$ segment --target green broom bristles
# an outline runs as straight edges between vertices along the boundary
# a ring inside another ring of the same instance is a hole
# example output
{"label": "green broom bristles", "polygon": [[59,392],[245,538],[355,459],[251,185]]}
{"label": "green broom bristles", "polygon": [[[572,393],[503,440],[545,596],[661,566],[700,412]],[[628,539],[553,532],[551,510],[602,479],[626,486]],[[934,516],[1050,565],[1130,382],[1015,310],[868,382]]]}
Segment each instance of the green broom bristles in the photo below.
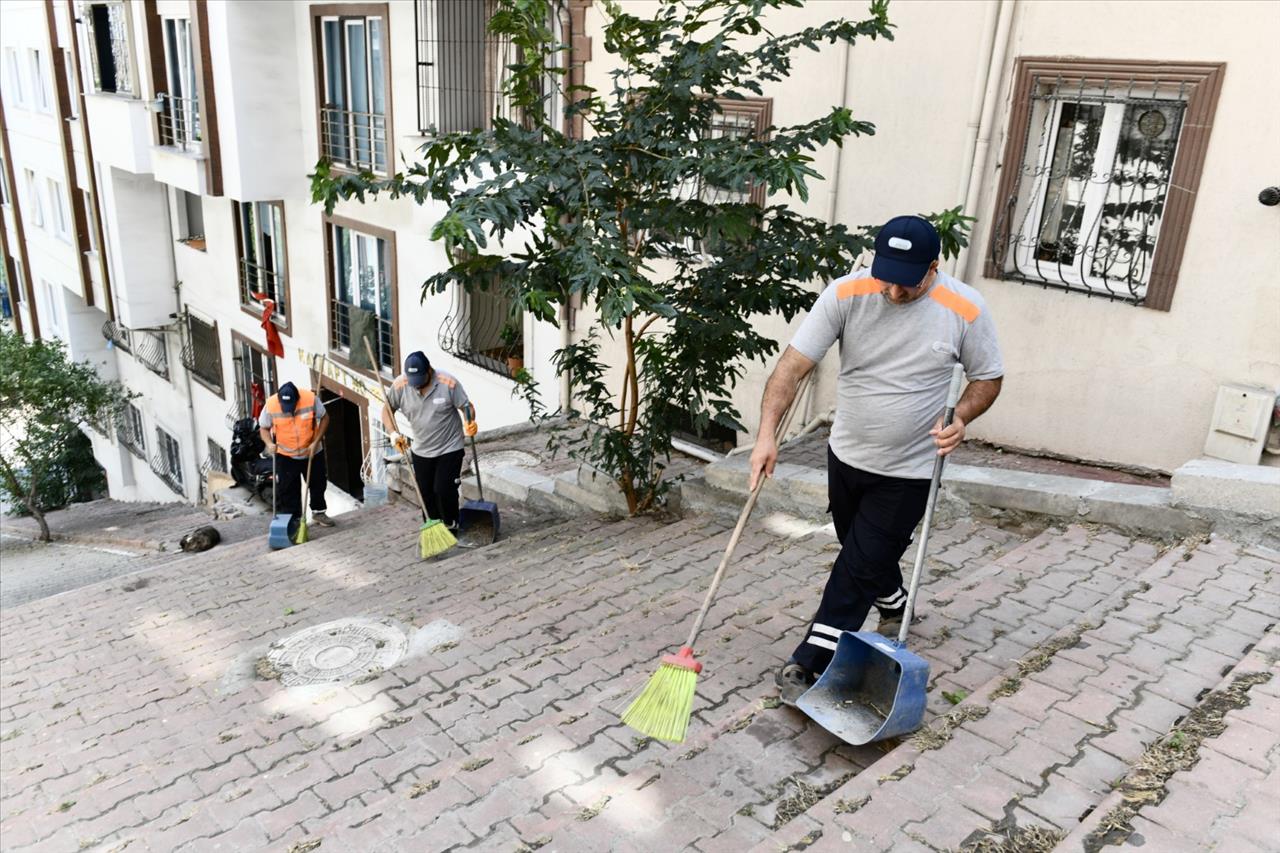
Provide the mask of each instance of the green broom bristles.
{"label": "green broom bristles", "polygon": [[692,648],[682,647],[679,654],[663,656],[658,669],[622,715],[622,722],[645,736],[666,741],[681,742],[685,739],[695,693],[697,677],[702,665],[693,659]]}
{"label": "green broom bristles", "polygon": [[308,526],[305,514],[300,521],[293,540],[295,544],[303,544],[309,541]]}
{"label": "green broom bristles", "polygon": [[420,529],[419,540],[420,558],[425,559],[442,553],[457,545],[457,540],[442,521],[433,519],[425,522]]}

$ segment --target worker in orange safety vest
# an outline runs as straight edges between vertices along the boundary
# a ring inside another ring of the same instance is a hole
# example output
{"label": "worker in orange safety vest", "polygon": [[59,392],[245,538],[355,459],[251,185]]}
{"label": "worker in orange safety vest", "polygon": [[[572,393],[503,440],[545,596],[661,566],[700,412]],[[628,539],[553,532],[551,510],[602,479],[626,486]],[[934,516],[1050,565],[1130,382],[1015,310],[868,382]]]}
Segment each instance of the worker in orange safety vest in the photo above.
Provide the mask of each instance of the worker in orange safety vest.
{"label": "worker in orange safety vest", "polygon": [[322,401],[310,390],[299,390],[292,382],[287,382],[268,399],[259,417],[260,433],[268,452],[275,455],[275,491],[277,511],[291,515],[289,530],[291,535],[302,514],[301,481],[310,456],[311,460],[310,478],[308,483],[313,522],[324,527],[334,527],[334,521],[328,517],[326,500],[327,476],[322,442],[329,420]]}

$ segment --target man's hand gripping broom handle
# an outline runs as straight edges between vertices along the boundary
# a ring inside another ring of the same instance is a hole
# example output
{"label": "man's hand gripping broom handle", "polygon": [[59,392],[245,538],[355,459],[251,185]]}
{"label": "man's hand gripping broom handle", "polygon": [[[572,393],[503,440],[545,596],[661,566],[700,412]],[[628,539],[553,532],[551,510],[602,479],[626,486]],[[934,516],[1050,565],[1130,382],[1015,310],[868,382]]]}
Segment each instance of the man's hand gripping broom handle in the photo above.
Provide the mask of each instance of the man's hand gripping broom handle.
{"label": "man's hand gripping broom handle", "polygon": [[[768,478],[762,474],[745,504],[718,568],[713,578],[702,606],[693,625],[685,645],[680,651],[680,656],[691,657],[694,644],[717,592],[728,564],[742,535],[746,524],[757,502],[761,489]],[[780,444],[785,436],[801,399],[812,380],[814,371],[811,370],[800,382],[793,400],[775,433],[775,440]]]}

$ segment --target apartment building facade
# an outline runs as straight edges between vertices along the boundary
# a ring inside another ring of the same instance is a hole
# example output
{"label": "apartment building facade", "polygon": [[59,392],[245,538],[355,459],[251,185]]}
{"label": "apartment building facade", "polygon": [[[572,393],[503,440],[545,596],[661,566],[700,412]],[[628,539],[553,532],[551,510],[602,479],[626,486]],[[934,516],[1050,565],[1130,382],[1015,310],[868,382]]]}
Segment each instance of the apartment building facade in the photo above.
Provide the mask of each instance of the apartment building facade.
{"label": "apartment building facade", "polygon": [[[386,377],[416,348],[463,380],[486,428],[525,420],[507,359],[520,358],[554,409],[567,393],[550,366],[553,350],[585,330],[534,323],[484,295],[421,294],[419,283],[448,262],[428,235],[441,210],[401,200],[340,204],[330,217],[311,202],[307,175],[322,155],[338,169],[393,170],[435,131],[477,126],[501,108],[500,77],[506,46],[484,32],[493,0],[393,0],[381,4],[226,0],[8,0],[0,5],[0,218],[5,287],[23,333],[54,336],[141,395],[113,435],[91,435],[115,497],[198,501],[204,471],[225,467],[233,421],[286,379],[307,386],[314,367],[333,414],[330,467],[335,484],[359,497],[361,464],[378,440],[379,395],[364,341]],[[956,0],[893,4],[896,40],[796,54],[795,74],[748,103],[729,104],[719,133],[751,134],[802,122],[838,103],[878,125],[876,135],[823,151],[813,165],[826,178],[790,204],[812,215],[852,225],[960,205],[977,218],[971,247],[948,268],[981,291],[1000,329],[1008,369],[1002,400],[971,432],[981,439],[1087,459],[1169,470],[1201,454],[1211,432],[1252,448],[1266,397],[1280,387],[1280,208],[1258,204],[1259,190],[1280,183],[1272,153],[1280,139],[1280,69],[1267,47],[1280,37],[1278,7],[1247,2],[1135,3]],[[603,51],[604,9],[589,0],[566,0],[554,23],[568,44],[572,79],[607,89],[611,67]],[[832,17],[865,15],[860,1],[828,0],[776,13],[768,25],[781,33]],[[755,364],[734,394],[749,430],[754,429],[767,365]],[[823,365],[805,420],[825,414],[834,402],[834,354]],[[285,355],[269,354],[261,318],[267,298]],[[785,344],[795,327],[764,316],[758,323]],[[1244,402],[1224,408],[1222,386],[1254,388]],[[656,8],[653,0],[623,0],[629,12]]]}
{"label": "apartment building facade", "polygon": [[[373,370],[392,378],[408,352],[419,349],[464,383],[486,428],[528,420],[528,406],[513,397],[513,371],[522,367],[543,381],[552,409],[560,403],[549,355],[562,343],[559,329],[524,318],[500,297],[454,293],[422,295],[421,281],[448,265],[441,248],[427,237],[438,211],[403,201],[340,205],[330,217],[311,202],[308,175],[323,154],[338,170],[392,171],[435,131],[469,128],[493,113],[509,47],[484,31],[492,3],[425,0],[376,3],[201,2],[182,0],[16,0],[0,4],[4,132],[4,261],[15,325],[29,335],[53,336],[138,394],[111,436],[89,432],[114,498],[199,501],[208,470],[227,470],[232,425],[285,381],[320,389],[332,416],[327,444],[331,482],[359,500],[362,466],[381,439],[380,394]],[[555,23],[568,38],[581,21],[581,3],[565,4]],[[267,306],[284,354],[271,355],[263,318]]]}

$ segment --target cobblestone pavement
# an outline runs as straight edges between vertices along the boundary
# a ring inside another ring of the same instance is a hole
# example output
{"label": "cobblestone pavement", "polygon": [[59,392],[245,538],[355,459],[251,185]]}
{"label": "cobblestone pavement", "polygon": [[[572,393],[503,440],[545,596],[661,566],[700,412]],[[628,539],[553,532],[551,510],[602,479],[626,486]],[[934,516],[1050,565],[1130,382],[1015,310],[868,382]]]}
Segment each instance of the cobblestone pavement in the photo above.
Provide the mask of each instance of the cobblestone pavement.
{"label": "cobblestone pavement", "polygon": [[[1162,553],[1148,542],[1080,527],[1014,531],[963,519],[935,531],[915,649],[932,664],[927,733],[905,742],[851,748],[777,703],[771,674],[788,655],[813,609],[836,545],[828,530],[781,516],[757,517],[746,534],[702,636],[701,674],[688,741],[676,746],[647,741],[619,723],[615,712],[652,672],[658,655],[679,644],[726,542],[728,524],[715,518],[579,520],[526,529],[493,546],[426,562],[416,559],[410,510],[393,505],[368,512],[298,548],[269,553],[259,538],[172,561],[142,573],[10,610],[0,626],[0,751],[5,849],[198,850],[623,850],[952,849],[994,833],[1039,827],[1059,840],[1156,744],[1264,637],[1280,603],[1276,554],[1215,541]],[[267,661],[274,643],[303,628],[357,615],[419,630],[401,662],[339,684],[284,687]],[[1240,755],[1240,725],[1255,726],[1276,744],[1276,718],[1244,704],[1209,748],[1263,778],[1274,771],[1275,749]],[[1233,821],[1256,833],[1254,811],[1270,805],[1262,789],[1223,803]],[[1243,699],[1274,698],[1270,682],[1252,686]],[[1185,774],[1207,773],[1215,764],[1204,757]],[[1158,808],[1132,816],[1159,826]],[[1254,654],[1255,671],[1275,666]]]}
{"label": "cobblestone pavement", "polygon": [[98,547],[59,543],[40,543],[26,538],[0,534],[0,609],[5,609],[31,601],[116,577],[136,570],[147,563],[145,552],[108,547]]}

